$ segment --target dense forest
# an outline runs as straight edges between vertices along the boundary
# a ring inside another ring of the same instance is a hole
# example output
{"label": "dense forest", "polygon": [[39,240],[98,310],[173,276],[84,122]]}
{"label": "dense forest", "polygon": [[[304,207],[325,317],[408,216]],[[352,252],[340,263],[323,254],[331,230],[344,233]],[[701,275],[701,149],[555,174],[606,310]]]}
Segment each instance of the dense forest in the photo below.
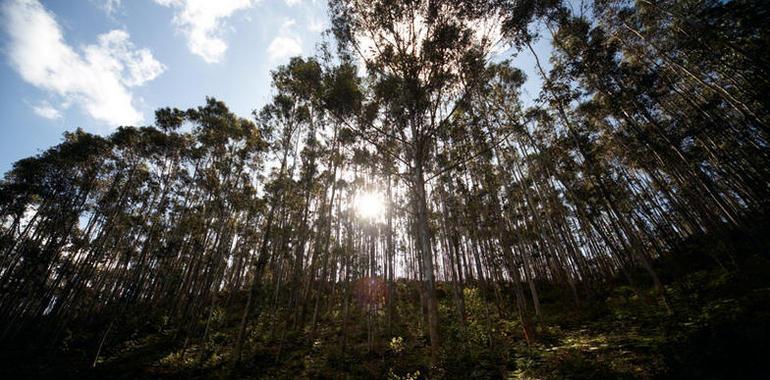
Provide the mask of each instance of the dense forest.
{"label": "dense forest", "polygon": [[[314,57],[297,57],[272,72],[273,100],[243,119],[213,97],[194,109],[157,109],[153,126],[122,126],[109,135],[67,131],[60,144],[13,164],[0,183],[0,375],[4,378],[377,378],[397,379],[762,378],[770,368],[770,215],[770,3],[758,0],[545,0],[329,0],[332,25]],[[534,58],[536,69],[527,76],[516,60],[524,53]],[[521,94],[528,79],[540,84],[530,100]],[[553,46],[547,56],[532,46],[543,38]]]}

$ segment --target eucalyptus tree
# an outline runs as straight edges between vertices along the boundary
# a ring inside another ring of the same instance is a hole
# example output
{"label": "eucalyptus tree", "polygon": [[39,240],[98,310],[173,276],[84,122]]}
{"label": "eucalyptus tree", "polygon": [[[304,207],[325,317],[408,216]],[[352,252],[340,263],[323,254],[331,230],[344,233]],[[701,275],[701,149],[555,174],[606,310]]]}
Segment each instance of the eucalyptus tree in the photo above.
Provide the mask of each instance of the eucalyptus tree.
{"label": "eucalyptus tree", "polygon": [[10,224],[6,229],[4,224],[3,264],[0,273],[0,286],[3,290],[0,305],[6,324],[5,334],[16,320],[26,317],[38,318],[56,297],[49,283],[49,278],[68,269],[74,259],[67,248],[78,241],[75,233],[80,222],[79,217],[88,207],[98,189],[97,184],[103,163],[110,148],[109,142],[102,138],[78,130],[72,133],[65,133],[64,142],[38,156],[18,161],[1,184],[4,194],[3,219],[10,218]]}
{"label": "eucalyptus tree", "polygon": [[[65,135],[65,142],[32,159],[20,162],[3,182],[4,193],[3,218],[10,218],[9,230],[3,229],[4,236],[11,236],[11,245],[4,245],[3,285],[9,292],[3,292],[2,308],[10,317],[4,325],[4,332],[19,331],[13,320],[39,320],[41,325],[47,323],[52,329],[40,329],[35,333],[56,335],[73,321],[92,320],[107,316],[110,321],[101,343],[117,319],[127,317],[127,310],[140,310],[153,304],[162,306],[153,313],[164,313],[185,320],[189,313],[213,307],[214,296],[225,279],[234,244],[244,232],[244,199],[256,199],[254,188],[259,178],[264,144],[254,124],[232,114],[223,103],[210,98],[205,106],[185,111],[166,109],[158,110],[156,127],[122,127],[106,139],[79,131]],[[184,122],[192,126],[191,132],[175,132]],[[32,249],[46,255],[23,253]],[[37,275],[28,272],[25,268],[35,268]]]}
{"label": "eucalyptus tree", "polygon": [[[294,58],[272,73],[275,97],[254,115],[256,122],[240,118],[216,99],[189,110],[158,109],[154,126],[121,127],[105,138],[79,131],[65,134],[63,142],[34,157],[18,161],[0,183],[0,313],[3,340],[23,330],[54,339],[76,323],[90,323],[98,333],[97,359],[117,327],[139,325],[136,316],[165,319],[188,344],[200,345],[199,360],[204,359],[219,307],[235,310],[239,318],[230,359],[238,365],[253,330],[268,326],[280,352],[293,333],[313,342],[322,330],[341,323],[340,344],[347,348],[355,316],[365,323],[368,349],[375,349],[384,331],[394,336],[404,321],[430,337],[433,364],[437,364],[441,343],[437,282],[446,283],[454,319],[462,332],[472,312],[466,303],[466,287],[478,287],[484,300],[487,345],[494,345],[492,307],[507,319],[511,304],[529,342],[537,336],[536,322],[546,321],[539,293],[544,282],[565,287],[577,307],[607,280],[621,273],[634,285],[634,267],[643,266],[662,296],[665,290],[652,262],[689,236],[744,224],[765,210],[770,193],[768,135],[767,25],[761,22],[769,7],[744,1],[593,1],[574,10],[558,1],[390,1],[333,0],[329,2],[339,54],[333,58],[326,47],[316,58]],[[501,46],[535,56],[534,76],[543,82],[538,98],[526,105],[519,94],[527,80],[515,60],[490,60]],[[419,281],[419,317],[408,321],[395,306],[398,277]],[[361,195],[380,193],[386,206],[384,214],[369,218],[357,209]],[[551,39],[550,70],[534,43],[540,32]]]}
{"label": "eucalyptus tree", "polygon": [[[247,325],[255,300],[262,288],[262,276],[268,262],[276,263],[271,272],[276,285],[276,296],[280,285],[283,261],[280,257],[290,246],[294,247],[291,272],[292,302],[298,312],[304,307],[304,287],[301,282],[304,267],[306,246],[310,231],[309,212],[317,190],[318,162],[319,151],[317,129],[322,127],[322,110],[319,104],[322,69],[320,64],[314,59],[293,58],[288,65],[281,67],[273,73],[273,82],[277,93],[272,102],[256,113],[261,129],[275,155],[278,167],[272,169],[271,179],[265,187],[269,210],[262,229],[262,237],[257,254],[251,264],[249,272],[251,277],[246,305],[243,310],[233,358],[233,366],[239,362]],[[301,150],[300,141],[303,129],[308,130]],[[301,167],[298,182],[294,178],[298,163]],[[301,313],[297,313],[294,318],[297,323]],[[287,218],[294,215],[293,221]]]}
{"label": "eucalyptus tree", "polygon": [[396,162],[412,193],[411,206],[415,224],[427,303],[428,328],[434,359],[438,353],[439,345],[438,309],[435,293],[434,258],[429,220],[427,179],[434,167],[433,152],[437,133],[447,127],[455,110],[477,84],[478,73],[483,70],[487,57],[497,41],[494,32],[500,19],[494,16],[498,10],[484,2],[459,2],[413,1],[406,2],[380,1],[333,0],[329,2],[333,20],[333,30],[343,51],[354,56],[365,64],[368,75],[368,87],[371,91],[368,101],[378,112],[370,122],[359,124],[357,131],[368,141],[375,144],[379,153]]}

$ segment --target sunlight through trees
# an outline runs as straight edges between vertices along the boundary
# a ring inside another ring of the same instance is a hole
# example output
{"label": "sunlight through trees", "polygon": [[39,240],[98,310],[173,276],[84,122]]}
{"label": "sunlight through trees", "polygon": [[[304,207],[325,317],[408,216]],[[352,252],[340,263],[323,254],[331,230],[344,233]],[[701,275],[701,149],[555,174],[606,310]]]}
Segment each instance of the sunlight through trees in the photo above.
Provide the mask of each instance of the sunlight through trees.
{"label": "sunlight through trees", "polygon": [[[748,1],[596,1],[590,2],[528,1],[330,0],[331,32],[314,57],[297,57],[272,72],[273,98],[247,119],[232,113],[223,102],[209,97],[200,107],[158,109],[153,126],[125,126],[104,137],[77,130],[65,133],[62,143],[15,163],[0,184],[0,341],[82,342],[93,364],[120,339],[153,329],[169,336],[180,360],[231,375],[254,369],[257,361],[303,360],[306,377],[314,377],[320,347],[338,347],[341,353],[415,364],[401,373],[470,378],[476,363],[489,363],[493,379],[539,363],[532,357],[562,328],[548,323],[582,313],[609,314],[610,289],[627,290],[621,309],[641,299],[656,322],[692,317],[681,312],[685,292],[671,284],[688,273],[671,264],[694,239],[762,228],[770,197],[770,65],[768,4]],[[719,290],[742,268],[740,254],[718,253],[719,244],[694,256],[720,271]],[[526,76],[514,56],[497,57],[500,46],[533,55],[540,91],[530,104],[521,99]],[[573,333],[590,343],[560,347],[603,350],[604,339]],[[553,54],[542,57],[532,44],[540,37],[552,40]],[[407,351],[420,353],[418,359],[402,356]],[[757,250],[764,241],[747,239]]]}
{"label": "sunlight through trees", "polygon": [[354,196],[353,205],[359,216],[367,220],[375,220],[384,216],[387,207],[381,193],[372,190],[360,192]]}

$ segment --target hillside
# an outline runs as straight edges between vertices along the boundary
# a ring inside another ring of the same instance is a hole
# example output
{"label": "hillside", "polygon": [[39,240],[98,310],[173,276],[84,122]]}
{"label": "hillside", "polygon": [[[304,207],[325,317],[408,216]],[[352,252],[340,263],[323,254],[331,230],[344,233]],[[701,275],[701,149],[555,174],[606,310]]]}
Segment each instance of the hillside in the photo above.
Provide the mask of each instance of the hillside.
{"label": "hillside", "polygon": [[[92,366],[106,320],[64,332],[65,340],[54,348],[42,342],[20,340],[3,347],[2,378],[155,379],[236,379],[367,378],[412,379],[425,377],[455,379],[606,379],[761,378],[770,366],[764,358],[770,347],[770,261],[766,258],[770,244],[767,220],[762,218],[750,232],[732,230],[719,235],[696,236],[680,245],[676,251],[656,262],[669,294],[674,314],[668,314],[641,272],[631,274],[638,280],[636,289],[621,278],[586,286],[591,298],[575,306],[567,289],[545,286],[541,287],[542,316],[538,328],[538,341],[528,345],[517,320],[511,318],[507,310],[514,306],[509,283],[490,288],[468,287],[464,289],[468,314],[462,326],[446,312],[441,324],[446,336],[437,366],[430,365],[430,345],[420,318],[407,318],[419,314],[419,284],[399,280],[394,297],[399,316],[388,329],[379,317],[374,328],[368,325],[365,304],[351,303],[348,324],[332,318],[322,319],[315,334],[307,330],[296,332],[269,325],[275,322],[275,313],[266,312],[256,317],[242,367],[232,370],[229,364],[244,294],[235,295],[230,307],[217,307],[210,318],[204,315],[192,323],[191,329],[208,330],[205,341],[196,339],[160,320],[145,319],[140,309],[117,320],[103,347],[96,368]],[[450,309],[449,287],[440,283],[438,291],[441,311]],[[723,267],[716,261],[730,263]]]}

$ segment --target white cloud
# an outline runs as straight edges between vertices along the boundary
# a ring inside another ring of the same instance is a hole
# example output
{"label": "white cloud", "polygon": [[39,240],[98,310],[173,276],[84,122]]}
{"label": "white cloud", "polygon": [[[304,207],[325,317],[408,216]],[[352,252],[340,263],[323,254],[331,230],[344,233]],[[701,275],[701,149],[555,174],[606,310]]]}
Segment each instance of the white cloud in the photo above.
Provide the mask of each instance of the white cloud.
{"label": "white cloud", "polygon": [[302,53],[302,39],[291,31],[291,29],[296,23],[296,21],[292,19],[288,19],[283,22],[278,36],[273,39],[267,49],[267,53],[270,61],[273,62],[279,61],[287,58],[299,55]]}
{"label": "white cloud", "polygon": [[97,63],[101,66],[106,67],[110,67],[119,72],[125,71],[124,75],[120,80],[127,86],[138,86],[157,77],[165,70],[165,66],[153,58],[151,51],[147,49],[134,50],[134,45],[130,42],[128,33],[122,30],[114,30],[98,36],[99,44],[98,46],[93,45],[87,46],[84,50],[89,61]]}
{"label": "white cloud", "polygon": [[187,37],[187,45],[191,52],[201,57],[208,63],[215,63],[220,62],[227,48],[227,42],[221,38],[221,31],[223,27],[223,19],[227,18],[237,11],[251,7],[256,1],[244,0],[153,0],[158,4],[177,9],[173,22],[179,31]]}
{"label": "white cloud", "polygon": [[[82,46],[80,53],[65,42],[62,31],[53,14],[48,11],[36,0],[16,0],[5,3],[2,8],[3,20],[9,38],[8,53],[11,64],[24,80],[40,88],[61,96],[65,104],[76,103],[92,118],[112,125],[121,124],[137,124],[143,120],[143,115],[134,107],[131,87],[139,86],[155,78],[165,70],[165,66],[156,60],[148,49],[137,49],[129,39],[129,34],[122,30],[114,30],[98,36],[98,44]],[[49,108],[34,109],[38,115],[54,115]]]}
{"label": "white cloud", "polygon": [[298,37],[286,36],[278,36],[272,41],[267,50],[268,51],[268,55],[271,61],[276,61],[298,55],[302,53],[301,42]]}
{"label": "white cloud", "polygon": [[290,31],[291,28],[296,25],[296,20],[292,19],[285,19],[281,26],[281,29],[279,29],[283,32],[287,32]]}
{"label": "white cloud", "polygon": [[293,6],[301,3],[303,1],[301,0],[284,0],[287,6]]}
{"label": "white cloud", "polygon": [[104,0],[104,2],[102,6],[106,13],[111,16],[115,14],[120,7],[121,5],[121,0]]}
{"label": "white cloud", "polygon": [[308,20],[308,22],[307,27],[308,31],[315,33],[319,33],[323,32],[326,27],[326,24],[324,20],[320,18],[312,18]]}
{"label": "white cloud", "polygon": [[38,115],[44,118],[52,120],[56,120],[61,118],[62,116],[61,112],[52,106],[46,101],[44,101],[39,104],[32,107],[33,111]]}

